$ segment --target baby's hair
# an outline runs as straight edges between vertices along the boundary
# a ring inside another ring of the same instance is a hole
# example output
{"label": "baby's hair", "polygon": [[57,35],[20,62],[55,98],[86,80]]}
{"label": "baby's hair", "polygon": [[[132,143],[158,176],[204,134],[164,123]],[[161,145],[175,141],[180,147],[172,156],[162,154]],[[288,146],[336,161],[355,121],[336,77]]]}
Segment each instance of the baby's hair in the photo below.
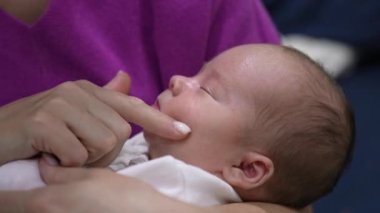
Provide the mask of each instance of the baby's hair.
{"label": "baby's hair", "polygon": [[342,91],[335,81],[328,76],[322,67],[300,51],[287,47],[280,47],[288,59],[297,61],[297,66],[301,68],[296,74],[299,78],[300,90],[295,96],[300,97],[294,102],[279,106],[273,106],[272,102],[258,108],[258,121],[259,129],[264,131],[264,136],[256,139],[265,144],[262,152],[273,160],[275,171],[273,177],[264,185],[265,197],[262,201],[271,202],[297,208],[306,206],[332,191],[343,171],[351,160],[355,134],[354,118],[353,113]]}

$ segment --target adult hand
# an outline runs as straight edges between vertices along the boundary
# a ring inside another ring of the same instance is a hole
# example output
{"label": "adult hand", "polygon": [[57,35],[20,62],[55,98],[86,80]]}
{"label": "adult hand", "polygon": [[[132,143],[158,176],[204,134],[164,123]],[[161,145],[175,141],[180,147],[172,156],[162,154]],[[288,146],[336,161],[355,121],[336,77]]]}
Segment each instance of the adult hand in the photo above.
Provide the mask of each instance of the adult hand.
{"label": "adult hand", "polygon": [[66,82],[50,90],[20,100],[0,108],[0,165],[8,161],[32,157],[36,154],[42,152],[50,153],[56,156],[62,165],[69,166],[77,166],[85,164],[105,165],[109,163],[119,151],[123,143],[129,136],[132,131],[128,122],[135,123],[150,131],[170,139],[180,139],[186,136],[186,133],[179,131],[173,119],[152,108],[137,98],[125,95],[128,91],[130,83],[129,77],[120,71],[113,80],[103,88],[86,81]]}

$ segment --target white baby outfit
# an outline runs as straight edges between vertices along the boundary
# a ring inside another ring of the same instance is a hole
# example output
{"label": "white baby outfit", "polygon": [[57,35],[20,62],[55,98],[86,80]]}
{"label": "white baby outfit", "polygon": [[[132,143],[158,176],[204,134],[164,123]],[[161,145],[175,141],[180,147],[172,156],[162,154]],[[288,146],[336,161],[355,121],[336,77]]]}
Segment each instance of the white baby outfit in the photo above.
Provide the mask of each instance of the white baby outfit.
{"label": "white baby outfit", "polygon": [[[186,202],[201,206],[208,206],[234,202],[241,202],[240,198],[230,185],[221,179],[197,167],[192,166],[170,156],[166,156],[152,160],[148,160],[147,156],[148,146],[143,137],[142,132],[126,142],[122,150],[119,155],[109,167],[117,173],[122,175],[135,177],[149,184],[162,193],[173,198]],[[0,190],[15,190],[30,189],[46,185],[41,180],[38,169],[37,160],[19,160],[0,166]]]}

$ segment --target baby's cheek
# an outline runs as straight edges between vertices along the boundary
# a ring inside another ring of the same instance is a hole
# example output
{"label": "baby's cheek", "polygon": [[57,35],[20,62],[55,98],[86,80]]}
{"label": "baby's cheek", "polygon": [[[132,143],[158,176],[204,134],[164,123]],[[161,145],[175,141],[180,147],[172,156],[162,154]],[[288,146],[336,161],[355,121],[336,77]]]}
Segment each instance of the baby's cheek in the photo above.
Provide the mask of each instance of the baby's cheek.
{"label": "baby's cheek", "polygon": [[188,125],[194,124],[193,122],[198,120],[200,116],[200,112],[196,108],[196,104],[193,103],[195,102],[183,101],[184,102],[177,101],[173,101],[167,104],[167,106],[161,110],[164,113],[177,120],[185,123]]}

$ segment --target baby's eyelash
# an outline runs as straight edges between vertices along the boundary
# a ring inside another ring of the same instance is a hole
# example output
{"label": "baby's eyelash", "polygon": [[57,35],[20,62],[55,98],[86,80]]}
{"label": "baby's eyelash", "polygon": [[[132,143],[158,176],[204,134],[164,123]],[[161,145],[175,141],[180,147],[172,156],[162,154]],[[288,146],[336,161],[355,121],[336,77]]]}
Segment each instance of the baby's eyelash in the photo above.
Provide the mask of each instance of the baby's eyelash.
{"label": "baby's eyelash", "polygon": [[204,91],[211,96],[212,96],[212,94],[208,89],[204,87],[200,87],[200,89]]}

